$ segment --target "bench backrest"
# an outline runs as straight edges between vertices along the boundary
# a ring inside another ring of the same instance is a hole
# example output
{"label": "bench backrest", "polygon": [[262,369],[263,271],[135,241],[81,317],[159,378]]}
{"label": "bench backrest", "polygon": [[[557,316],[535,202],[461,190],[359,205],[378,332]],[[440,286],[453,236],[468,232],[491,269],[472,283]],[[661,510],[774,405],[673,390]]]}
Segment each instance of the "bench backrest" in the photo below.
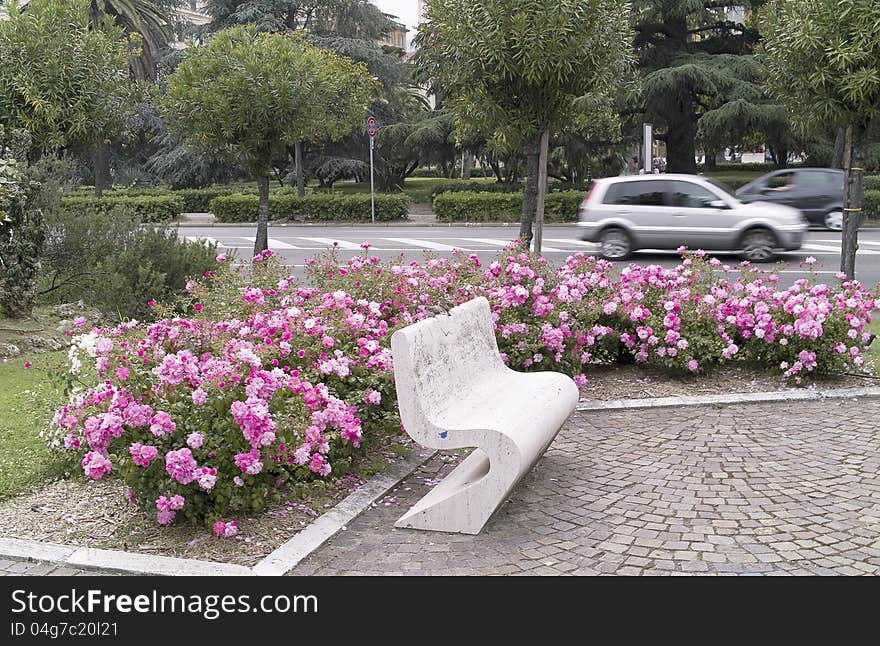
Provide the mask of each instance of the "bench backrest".
{"label": "bench backrest", "polygon": [[394,369],[401,420],[408,431],[418,430],[413,426],[430,422],[448,406],[469,393],[472,386],[506,370],[498,350],[490,307],[485,297],[479,297],[451,309],[447,315],[439,315],[400,329],[393,334],[391,341],[394,363]]}

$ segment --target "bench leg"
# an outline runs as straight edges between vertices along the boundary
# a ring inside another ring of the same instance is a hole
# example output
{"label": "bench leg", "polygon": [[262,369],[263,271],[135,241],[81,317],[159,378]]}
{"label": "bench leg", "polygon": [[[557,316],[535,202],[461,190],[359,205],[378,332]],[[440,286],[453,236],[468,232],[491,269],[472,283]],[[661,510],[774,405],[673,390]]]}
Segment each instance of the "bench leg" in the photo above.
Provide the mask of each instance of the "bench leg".
{"label": "bench leg", "polygon": [[499,466],[500,460],[490,469],[490,459],[484,451],[476,448],[464,461],[395,523],[395,527],[470,534],[478,534],[518,480],[519,470],[515,468],[506,471]]}

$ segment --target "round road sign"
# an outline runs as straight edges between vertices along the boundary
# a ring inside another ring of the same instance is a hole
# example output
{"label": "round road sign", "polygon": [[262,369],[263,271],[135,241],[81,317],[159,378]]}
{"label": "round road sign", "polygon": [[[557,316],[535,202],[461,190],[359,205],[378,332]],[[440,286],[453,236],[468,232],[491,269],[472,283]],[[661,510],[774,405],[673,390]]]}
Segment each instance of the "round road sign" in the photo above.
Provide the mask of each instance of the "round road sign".
{"label": "round road sign", "polygon": [[368,134],[371,138],[375,137],[378,128],[376,118],[370,115],[367,120],[367,130]]}

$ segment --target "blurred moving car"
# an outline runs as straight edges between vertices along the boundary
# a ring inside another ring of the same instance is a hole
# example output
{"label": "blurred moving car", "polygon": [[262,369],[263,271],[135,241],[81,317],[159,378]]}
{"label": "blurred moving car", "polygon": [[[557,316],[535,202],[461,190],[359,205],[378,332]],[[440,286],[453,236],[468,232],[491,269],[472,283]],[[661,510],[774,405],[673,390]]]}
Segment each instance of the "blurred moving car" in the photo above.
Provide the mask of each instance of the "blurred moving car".
{"label": "blurred moving car", "polygon": [[774,171],[756,179],[737,190],[735,195],[742,201],[748,203],[759,201],[787,205],[801,210],[809,222],[823,225],[828,229],[837,231],[842,230],[844,181],[844,173],[841,169],[819,168],[798,168]]}
{"label": "blurred moving car", "polygon": [[808,225],[801,212],[792,207],[764,202],[746,204],[737,199],[723,184],[707,177],[683,174],[622,176],[594,180],[590,190],[580,206],[578,226],[583,229],[582,240],[600,243],[602,257],[611,260],[624,259],[637,249],[675,249],[683,245],[689,248],[717,251],[740,251],[748,261],[765,262],[773,259],[778,249],[795,250],[800,248]]}

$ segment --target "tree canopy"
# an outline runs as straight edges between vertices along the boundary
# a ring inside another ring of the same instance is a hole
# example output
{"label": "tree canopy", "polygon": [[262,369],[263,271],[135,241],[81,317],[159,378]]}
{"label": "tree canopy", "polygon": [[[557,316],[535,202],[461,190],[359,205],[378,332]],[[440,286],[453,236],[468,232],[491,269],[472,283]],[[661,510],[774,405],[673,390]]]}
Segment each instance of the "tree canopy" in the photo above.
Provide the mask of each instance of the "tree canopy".
{"label": "tree canopy", "polygon": [[0,124],[12,129],[23,129],[30,133],[32,144],[31,156],[64,148],[90,145],[99,136],[113,130],[128,102],[128,51],[121,29],[106,18],[95,29],[90,25],[89,0],[31,0],[25,12],[13,5],[9,9],[10,19],[0,21],[0,109]]}
{"label": "tree canopy", "polygon": [[494,139],[512,149],[524,148],[530,165],[524,198],[521,237],[527,245],[532,240],[532,214],[542,206],[537,201],[540,147],[546,132],[584,128],[602,111],[610,113],[610,98],[631,61],[631,34],[628,3],[624,0],[427,0],[427,21],[419,35],[419,65],[432,82],[446,93],[446,105],[455,111],[462,122],[494,133]]}
{"label": "tree canopy", "polygon": [[844,208],[844,221],[841,269],[850,279],[854,276],[858,229],[863,200],[862,174],[866,165],[869,144],[880,129],[880,4],[873,0],[791,0],[771,7],[767,16],[761,53],[769,91],[787,107],[795,127],[805,131],[814,131],[828,125],[846,128],[849,154],[845,159],[847,174]]}
{"label": "tree canopy", "polygon": [[268,176],[273,157],[286,156],[288,148],[297,142],[339,138],[361,124],[376,86],[365,66],[313,45],[300,33],[280,33],[260,32],[253,26],[237,26],[217,33],[203,46],[189,48],[175,72],[167,78],[167,94],[161,101],[165,118],[170,128],[196,148],[208,154],[229,157],[246,167],[256,176],[261,190],[260,222],[255,253],[266,248],[266,222],[268,210]]}

